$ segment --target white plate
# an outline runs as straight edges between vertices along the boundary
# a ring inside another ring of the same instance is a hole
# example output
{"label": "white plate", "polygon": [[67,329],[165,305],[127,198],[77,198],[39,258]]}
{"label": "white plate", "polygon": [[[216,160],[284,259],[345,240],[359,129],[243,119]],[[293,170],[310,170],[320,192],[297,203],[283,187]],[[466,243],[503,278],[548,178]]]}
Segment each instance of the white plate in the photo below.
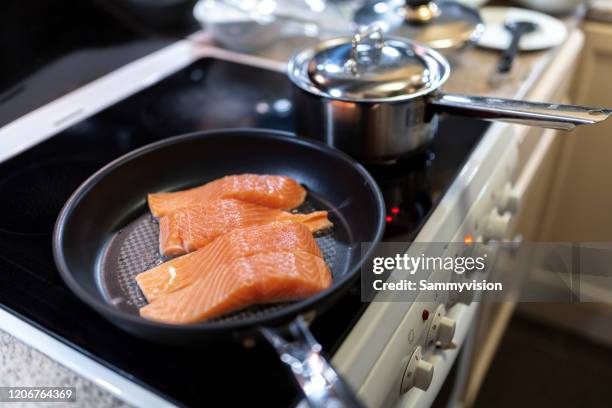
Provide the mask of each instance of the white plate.
{"label": "white plate", "polygon": [[490,0],[457,0],[458,2],[470,7],[477,9],[481,7],[489,1]]}
{"label": "white plate", "polygon": [[478,45],[487,48],[502,50],[509,46],[511,39],[511,33],[503,27],[506,21],[528,21],[537,24],[538,28],[534,32],[523,35],[519,44],[519,48],[526,51],[547,49],[561,44],[565,39],[567,35],[567,28],[563,22],[551,16],[538,12],[530,10],[518,8],[498,7],[485,7],[480,10],[481,16],[485,25],[485,31],[479,40]]}

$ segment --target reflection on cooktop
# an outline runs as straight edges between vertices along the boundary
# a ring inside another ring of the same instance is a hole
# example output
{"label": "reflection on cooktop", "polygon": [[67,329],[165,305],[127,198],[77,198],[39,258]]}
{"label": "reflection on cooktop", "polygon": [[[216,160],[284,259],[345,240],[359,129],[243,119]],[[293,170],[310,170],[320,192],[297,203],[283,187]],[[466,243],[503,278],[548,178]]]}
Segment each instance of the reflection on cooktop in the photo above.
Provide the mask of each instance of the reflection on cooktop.
{"label": "reflection on cooktop", "polygon": [[386,218],[385,241],[400,241],[409,242],[414,238],[414,234],[432,207],[431,165],[435,155],[430,149],[412,156],[406,160],[401,160],[389,165],[367,166],[368,170],[376,180],[382,192],[385,199],[387,213]]}
{"label": "reflection on cooktop", "polygon": [[471,151],[488,127],[488,123],[479,120],[451,117],[445,117],[440,122],[438,132],[429,146],[423,151],[389,165],[367,166],[368,171],[373,175],[382,190],[386,205],[386,220],[385,241],[406,242],[413,241],[452,179],[469,156]]}
{"label": "reflection on cooktop", "polygon": [[139,122],[149,131],[161,134],[188,132],[197,129],[206,129],[246,127],[273,128],[290,130],[292,126],[292,105],[290,99],[292,93],[284,81],[268,81],[258,86],[249,86],[259,82],[258,71],[249,69],[237,64],[209,64],[203,63],[184,70],[159,84],[155,92],[160,97],[151,98],[145,92],[141,98],[136,98],[133,106],[137,109],[131,112],[140,116]]}

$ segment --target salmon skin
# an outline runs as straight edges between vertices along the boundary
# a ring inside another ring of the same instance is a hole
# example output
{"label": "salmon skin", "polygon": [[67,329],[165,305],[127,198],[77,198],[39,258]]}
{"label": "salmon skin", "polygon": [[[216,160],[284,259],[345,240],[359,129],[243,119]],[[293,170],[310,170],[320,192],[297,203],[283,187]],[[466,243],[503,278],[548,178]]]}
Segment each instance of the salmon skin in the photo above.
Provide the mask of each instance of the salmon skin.
{"label": "salmon skin", "polygon": [[172,192],[153,193],[148,195],[148,204],[153,215],[158,218],[170,213],[179,209],[201,204],[207,201],[216,199],[231,198],[262,205],[272,208],[285,209],[293,209],[302,204],[306,196],[306,190],[295,180],[287,176],[269,175],[243,174],[241,175],[231,175],[210,182],[201,186],[187,190]]}
{"label": "salmon skin", "polygon": [[212,318],[256,304],[300,300],[324,290],[332,284],[332,278],[329,270],[321,257],[303,251],[297,250],[293,252],[274,252],[262,253],[235,260],[201,277],[193,284],[175,292],[158,297],[155,301],[140,309],[140,315],[147,319],[173,324],[189,324]]}
{"label": "salmon skin", "polygon": [[233,230],[226,234],[220,236],[209,244],[198,250],[189,254],[173,259],[136,276],[136,281],[149,303],[158,297],[175,291],[192,284],[199,278],[211,273],[220,267],[241,258],[264,252],[286,251],[299,250],[321,257],[319,248],[308,227],[301,223],[280,222]]}
{"label": "salmon skin", "polygon": [[333,225],[327,218],[327,211],[317,211],[306,214],[294,214],[277,209],[273,209],[257,204],[249,203],[234,199],[221,199],[207,202],[203,204],[180,209],[159,219],[160,233],[160,252],[165,256],[185,254],[206,246],[216,238],[235,229],[278,222],[295,222],[302,223],[309,228],[311,232],[329,228]]}

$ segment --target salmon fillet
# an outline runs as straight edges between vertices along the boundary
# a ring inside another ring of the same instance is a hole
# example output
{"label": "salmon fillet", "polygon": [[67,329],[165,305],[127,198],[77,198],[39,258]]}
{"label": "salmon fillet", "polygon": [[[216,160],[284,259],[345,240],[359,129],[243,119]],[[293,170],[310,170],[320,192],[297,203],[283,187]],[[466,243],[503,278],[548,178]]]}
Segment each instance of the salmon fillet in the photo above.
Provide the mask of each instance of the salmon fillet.
{"label": "salmon fillet", "polygon": [[328,220],[326,211],[317,211],[306,214],[294,214],[277,209],[273,209],[260,205],[233,199],[221,199],[207,202],[203,204],[181,209],[164,216],[159,220],[160,232],[160,252],[165,256],[182,254],[191,252],[205,246],[219,236],[235,229],[277,222],[295,222],[302,223],[313,232],[331,227],[332,223]]}
{"label": "salmon fillet", "polygon": [[149,303],[162,295],[170,293],[192,284],[199,278],[212,272],[224,265],[241,258],[264,252],[288,251],[299,250],[321,257],[321,252],[309,228],[300,223],[281,222],[236,229],[220,236],[209,244],[194,252],[171,260],[144,272],[136,276],[136,281]]}
{"label": "salmon fillet", "polygon": [[295,180],[286,176],[247,174],[227,176],[210,182],[201,186],[187,190],[172,192],[153,193],[148,195],[148,203],[152,214],[158,218],[179,209],[203,203],[212,199],[231,198],[262,205],[272,208],[287,209],[292,209],[302,204],[306,195],[305,189]]}
{"label": "salmon fillet", "polygon": [[183,324],[199,322],[256,304],[297,300],[305,298],[328,288],[332,282],[332,277],[323,259],[315,255],[298,250],[292,253],[286,252],[272,252],[256,254],[252,256],[235,260],[200,278],[192,285],[172,293],[161,296],[150,304],[140,309],[140,315],[148,319],[173,324]]}

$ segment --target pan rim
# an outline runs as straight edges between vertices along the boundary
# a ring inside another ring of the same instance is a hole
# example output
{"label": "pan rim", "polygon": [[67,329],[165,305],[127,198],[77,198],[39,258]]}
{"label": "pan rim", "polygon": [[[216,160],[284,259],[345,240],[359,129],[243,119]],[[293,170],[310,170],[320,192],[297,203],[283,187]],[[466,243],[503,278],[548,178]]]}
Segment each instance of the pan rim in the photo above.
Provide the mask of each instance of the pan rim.
{"label": "pan rim", "polygon": [[385,210],[384,198],[377,183],[363,166],[345,153],[316,140],[301,138],[290,132],[261,128],[227,128],[186,133],[148,144],[120,156],[97,171],[81,184],[70,196],[60,211],[54,227],[52,243],[53,256],[60,275],[66,284],[78,298],[101,314],[105,319],[109,315],[123,322],[157,329],[189,332],[208,331],[232,331],[257,327],[278,320],[290,320],[306,310],[313,310],[316,303],[340,290],[357,277],[356,271],[360,269],[374,249],[375,244],[370,247],[353,268],[328,289],[263,316],[253,316],[234,321],[212,322],[202,322],[186,325],[176,325],[145,319],[139,316],[127,313],[92,295],[78,283],[71,272],[62,250],[65,224],[84,196],[103,178],[122,164],[158,149],[193,139],[238,136],[255,137],[298,144],[322,151],[329,155],[334,155],[357,170],[370,187],[377,209],[377,223],[374,237],[370,242],[377,244],[381,241],[385,226],[384,214]]}

